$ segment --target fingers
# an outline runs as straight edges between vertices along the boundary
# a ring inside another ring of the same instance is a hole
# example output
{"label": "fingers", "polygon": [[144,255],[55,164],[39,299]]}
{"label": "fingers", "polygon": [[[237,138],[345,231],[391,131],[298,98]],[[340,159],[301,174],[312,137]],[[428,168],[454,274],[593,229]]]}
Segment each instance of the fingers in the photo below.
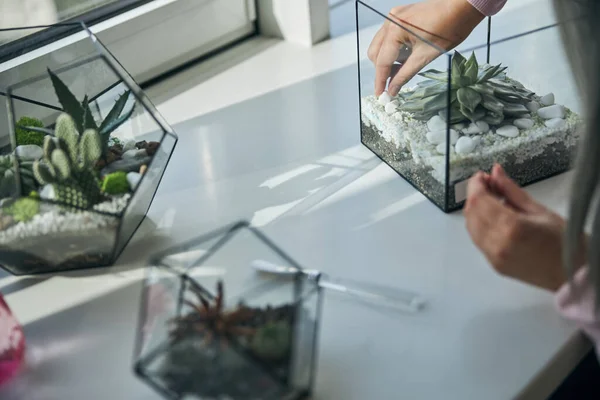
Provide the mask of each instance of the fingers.
{"label": "fingers", "polygon": [[377,60],[377,57],[380,51],[380,49],[386,34],[387,22],[382,25],[382,26],[378,31],[371,42],[367,51],[367,55],[370,61],[375,64]]}
{"label": "fingers", "polygon": [[518,210],[527,213],[534,213],[544,210],[543,206],[534,201],[531,196],[511,179],[507,175],[502,167],[498,163],[492,168],[491,182],[496,192],[503,197],[514,207]]}
{"label": "fingers", "polygon": [[[381,46],[376,62],[375,93],[378,96],[385,91],[387,80],[391,76],[392,68],[400,53],[401,48],[404,46],[403,37],[404,35],[392,27],[389,27],[386,37]],[[395,96],[397,92],[394,94],[390,93],[390,95]]]}
{"label": "fingers", "polygon": [[429,49],[427,45],[423,45],[418,43],[411,54],[395,76],[394,75],[390,81],[388,91],[392,97],[397,95],[401,88],[424,68],[428,64],[436,57],[431,51],[435,49]]}

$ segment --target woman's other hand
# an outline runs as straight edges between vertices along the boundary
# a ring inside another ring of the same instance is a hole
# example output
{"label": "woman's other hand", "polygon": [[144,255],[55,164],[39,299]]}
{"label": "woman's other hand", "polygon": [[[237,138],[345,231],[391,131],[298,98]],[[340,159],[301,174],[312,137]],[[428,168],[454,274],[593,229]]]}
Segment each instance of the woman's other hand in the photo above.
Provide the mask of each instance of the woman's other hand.
{"label": "woman's other hand", "polygon": [[[496,271],[502,275],[554,292],[567,280],[562,264],[562,247],[563,233],[566,224],[563,218],[540,204],[508,177],[500,165],[495,165],[491,175],[480,172],[469,181],[467,200],[464,211],[467,229],[476,246],[480,249]],[[585,261],[583,248],[578,265],[583,265]]]}
{"label": "woman's other hand", "polygon": [[[441,54],[439,49],[448,50],[452,49],[464,41],[476,26],[483,20],[484,16],[466,0],[429,0],[418,3],[395,7],[390,11],[388,18],[402,25],[405,29],[387,20],[376,34],[368,49],[368,57],[376,65],[375,94],[378,96],[385,91],[387,79],[391,76],[388,91],[390,95],[396,96],[402,87],[424,67],[431,62]],[[401,50],[406,44],[412,52],[394,76],[392,71],[394,62],[398,60]],[[415,34],[434,44],[437,48],[417,38]]]}

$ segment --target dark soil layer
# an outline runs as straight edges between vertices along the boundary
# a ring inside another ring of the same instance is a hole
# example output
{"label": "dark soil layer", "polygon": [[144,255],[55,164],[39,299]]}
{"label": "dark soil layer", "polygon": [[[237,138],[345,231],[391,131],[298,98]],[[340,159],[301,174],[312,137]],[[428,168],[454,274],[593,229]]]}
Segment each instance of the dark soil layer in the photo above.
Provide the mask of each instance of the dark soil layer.
{"label": "dark soil layer", "polygon": [[[408,151],[396,148],[394,144],[386,141],[373,128],[361,123],[361,135],[362,143],[443,211],[450,212],[461,209],[464,205],[464,200],[456,203],[455,188],[451,181],[447,193],[444,185],[437,181],[431,174],[432,168],[423,164],[418,164],[413,161],[412,157]],[[501,163],[508,175],[520,185],[525,186],[548,178],[567,171],[570,167],[574,158],[574,148],[568,148],[562,143],[556,143],[546,147],[543,153],[532,157],[528,163],[517,164],[510,155],[507,162]],[[492,169],[492,165],[480,165],[478,169],[488,172]],[[446,205],[446,195],[448,200]]]}
{"label": "dark soil layer", "polygon": [[[147,374],[149,379],[155,379],[159,387],[165,388],[177,398],[187,395],[194,395],[204,399],[213,399],[258,400],[302,399],[306,396],[288,387],[292,362],[291,351],[282,359],[274,361],[261,359],[250,350],[246,342],[230,336],[225,337],[211,336],[211,340],[207,342],[205,333],[193,333],[170,343],[158,370],[154,377]],[[253,328],[260,328],[268,321],[287,321],[293,326],[297,306],[287,305],[276,308],[253,309],[254,315],[251,320],[242,326]],[[292,329],[290,343],[294,343],[294,329]]]}

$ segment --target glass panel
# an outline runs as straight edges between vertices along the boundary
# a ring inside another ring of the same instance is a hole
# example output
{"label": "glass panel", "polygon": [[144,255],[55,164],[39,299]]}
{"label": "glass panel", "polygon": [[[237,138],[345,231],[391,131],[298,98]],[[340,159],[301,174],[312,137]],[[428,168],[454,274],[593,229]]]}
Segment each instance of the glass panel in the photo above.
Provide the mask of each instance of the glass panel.
{"label": "glass panel", "polygon": [[315,365],[316,328],[320,313],[320,292],[316,278],[297,272],[281,277],[259,273],[252,267],[257,263],[270,263],[275,265],[299,267],[259,232],[241,223],[200,238],[156,257],[155,263],[159,265],[151,268],[144,292],[136,357],[136,372],[161,393],[175,398],[296,399],[311,392]]}
{"label": "glass panel", "polygon": [[536,182],[566,171],[571,167],[579,135],[577,130],[582,122],[580,104],[574,80],[564,53],[558,25],[553,25],[518,37],[492,43],[490,49],[490,64],[494,67],[499,66],[498,72],[503,71],[486,82],[486,90],[493,90],[493,95],[489,96],[483,93],[482,104],[487,107],[497,104],[501,112],[496,114],[485,132],[474,130],[460,132],[477,144],[471,151],[461,154],[453,154],[451,160],[451,175],[449,191],[451,209],[462,205],[466,197],[466,180],[479,170],[490,172],[495,163],[501,164],[509,176],[522,186]]}

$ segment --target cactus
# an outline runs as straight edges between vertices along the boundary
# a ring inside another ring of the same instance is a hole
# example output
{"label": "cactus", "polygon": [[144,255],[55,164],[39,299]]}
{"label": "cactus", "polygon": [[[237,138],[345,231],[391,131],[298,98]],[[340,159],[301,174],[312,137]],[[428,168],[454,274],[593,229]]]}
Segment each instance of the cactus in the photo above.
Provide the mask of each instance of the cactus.
{"label": "cactus", "polygon": [[135,104],[123,115],[123,111],[131,93],[131,90],[125,91],[116,101],[113,107],[99,126],[97,126],[88,103],[89,99],[86,95],[80,103],[75,96],[58,76],[48,69],[57,97],[65,113],[69,114],[73,119],[78,132],[82,132],[86,130],[92,130],[97,131],[101,139],[102,147],[102,156],[106,156],[108,152],[110,136],[114,131],[131,117],[135,109]]}
{"label": "cactus", "polygon": [[127,178],[127,173],[122,171],[119,171],[112,173],[105,176],[102,182],[102,192],[108,194],[115,195],[122,194],[126,193],[130,191],[130,187]]}
{"label": "cactus", "polygon": [[89,209],[102,199],[99,180],[94,169],[95,164],[101,156],[101,143],[99,135],[95,130],[87,129],[80,136],[74,120],[70,115],[62,113],[57,119],[55,131],[55,137],[46,136],[44,142],[44,155],[42,161],[35,161],[33,165],[33,171],[36,179],[41,185],[52,184],[59,202],[78,208]]}
{"label": "cactus", "polygon": [[[517,118],[530,112],[525,105],[534,98],[535,94],[516,82],[507,79],[504,73],[507,67],[495,66],[479,66],[474,53],[467,61],[459,52],[455,52],[451,61],[450,116],[450,124],[458,123],[466,121],[476,122],[481,120],[494,125],[500,124],[506,117]],[[438,114],[445,120],[447,119],[448,93],[448,73],[435,70],[429,70],[418,74],[429,79],[418,83],[417,89],[402,96],[406,101],[400,105],[400,110],[412,113],[416,120],[427,120]]]}
{"label": "cactus", "polygon": [[[11,153],[10,155],[0,156],[0,198],[5,198],[17,195],[17,184],[15,178],[15,157]],[[19,171],[21,179],[22,191],[23,193],[27,193],[38,188],[38,186],[34,177],[32,161],[19,161]]]}
{"label": "cactus", "polygon": [[269,322],[259,329],[258,329],[251,342],[251,348],[256,355],[266,360],[276,361],[285,357],[289,352],[291,345],[291,328],[289,322],[285,321],[279,321],[277,322]]}

